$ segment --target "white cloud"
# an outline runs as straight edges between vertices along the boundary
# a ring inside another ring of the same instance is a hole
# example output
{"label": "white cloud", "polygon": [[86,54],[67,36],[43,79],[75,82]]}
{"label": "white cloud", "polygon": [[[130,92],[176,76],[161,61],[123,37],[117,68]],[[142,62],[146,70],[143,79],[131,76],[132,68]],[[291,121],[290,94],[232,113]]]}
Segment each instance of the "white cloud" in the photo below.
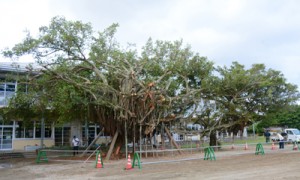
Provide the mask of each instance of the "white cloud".
{"label": "white cloud", "polygon": [[45,19],[49,20],[50,13],[47,8],[48,6],[48,1],[30,0],[22,1],[24,0],[16,0],[12,1],[2,1],[0,7],[0,12],[1,32],[0,40],[2,43],[0,48],[4,48],[2,46],[11,46],[18,42],[24,38],[24,31],[27,29],[34,33],[37,32],[39,26],[45,22]]}
{"label": "white cloud", "polygon": [[289,82],[300,85],[300,72],[296,69],[299,65],[300,51],[298,50],[300,43],[300,13],[298,9],[300,2],[289,0],[284,1],[264,0],[194,0],[167,0],[163,1],[157,0],[149,1],[129,0],[119,1],[91,0],[87,1],[77,0],[12,0],[0,2],[0,49],[6,46],[11,46],[20,41],[24,36],[23,30],[26,28],[35,33],[40,26],[49,24],[50,19],[59,14],[70,20],[81,20],[85,22],[91,22],[95,30],[102,30],[113,23],[119,23],[120,27],[117,33],[118,40],[124,45],[128,42],[137,44],[138,49],[144,44],[149,37],[161,40],[177,40],[181,39],[192,46],[193,50],[221,65],[230,65],[232,61],[237,61],[248,66],[255,63],[265,63],[267,67],[282,71]]}

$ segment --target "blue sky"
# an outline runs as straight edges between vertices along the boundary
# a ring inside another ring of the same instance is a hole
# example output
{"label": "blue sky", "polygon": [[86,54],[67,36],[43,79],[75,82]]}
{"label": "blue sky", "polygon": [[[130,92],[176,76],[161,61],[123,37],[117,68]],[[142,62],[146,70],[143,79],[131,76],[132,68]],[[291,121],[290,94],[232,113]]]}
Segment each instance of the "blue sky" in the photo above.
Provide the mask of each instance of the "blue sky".
{"label": "blue sky", "polygon": [[[0,0],[0,49],[13,46],[24,38],[24,29],[29,30],[33,35],[37,33],[39,26],[48,25],[51,18],[58,15],[64,16],[69,20],[80,20],[84,22],[90,22],[96,31],[101,31],[113,23],[119,23],[117,38],[124,47],[128,43],[135,43],[138,49],[144,45],[150,36],[155,40],[178,40],[183,39],[184,43],[192,46],[193,51],[197,52],[206,57],[217,65],[224,65],[229,66],[233,61],[237,61],[249,68],[252,64],[263,63],[269,68],[281,71],[290,83],[300,86],[300,49],[300,10],[300,1],[292,0],[172,0],[155,0],[149,1],[133,0],[27,0]],[[9,59],[0,58],[0,63]]]}

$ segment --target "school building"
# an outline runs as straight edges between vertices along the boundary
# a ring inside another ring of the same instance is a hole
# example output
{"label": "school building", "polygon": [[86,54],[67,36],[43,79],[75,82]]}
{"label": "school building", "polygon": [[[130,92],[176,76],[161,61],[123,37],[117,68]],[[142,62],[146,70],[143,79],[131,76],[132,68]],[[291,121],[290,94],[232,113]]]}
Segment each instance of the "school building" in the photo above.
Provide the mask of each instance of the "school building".
{"label": "school building", "polygon": [[[95,138],[101,130],[99,126],[95,124],[92,124],[86,121],[83,123],[79,120],[66,124],[58,126],[53,123],[49,123],[45,122],[41,119],[34,119],[29,123],[25,124],[22,120],[11,119],[5,122],[3,118],[0,113],[0,151],[23,151],[31,150],[35,146],[41,147],[43,144],[43,147],[64,146],[70,146],[72,138],[75,134],[81,141],[81,146],[87,146],[88,136]],[[23,63],[0,62],[0,108],[3,108],[7,106],[9,102],[9,99],[15,95],[18,87],[18,82],[15,80],[6,80],[12,78],[6,78],[12,75],[25,75],[26,71],[26,66],[29,64]],[[110,136],[101,136],[97,143],[105,142],[110,140]]]}

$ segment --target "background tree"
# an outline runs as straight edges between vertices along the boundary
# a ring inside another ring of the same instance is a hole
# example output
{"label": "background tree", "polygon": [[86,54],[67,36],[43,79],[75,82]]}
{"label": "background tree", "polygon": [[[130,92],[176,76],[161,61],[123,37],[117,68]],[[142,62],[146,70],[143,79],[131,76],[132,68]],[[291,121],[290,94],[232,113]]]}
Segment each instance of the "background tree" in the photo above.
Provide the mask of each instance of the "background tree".
{"label": "background tree", "polygon": [[219,131],[226,130],[235,134],[240,131],[243,132],[244,127],[251,125],[253,123],[258,122],[265,118],[266,115],[279,110],[295,102],[300,97],[296,86],[288,83],[280,72],[270,69],[267,70],[263,64],[255,64],[248,70],[244,68],[244,66],[234,61],[230,67],[231,68],[223,67],[217,67],[218,76],[212,79],[213,84],[210,89],[210,95],[208,99],[211,103],[216,104],[215,108],[209,110],[210,114],[218,114],[218,118],[216,118],[217,123],[210,124],[213,125],[206,130],[210,130],[210,145],[216,145],[215,130]]}
{"label": "background tree", "polygon": [[274,127],[292,128],[296,128],[300,129],[300,110],[299,105],[293,105],[289,106],[284,107],[286,108],[281,109],[276,112],[268,114],[265,119],[264,119],[258,124],[259,132],[263,132],[265,128]]}

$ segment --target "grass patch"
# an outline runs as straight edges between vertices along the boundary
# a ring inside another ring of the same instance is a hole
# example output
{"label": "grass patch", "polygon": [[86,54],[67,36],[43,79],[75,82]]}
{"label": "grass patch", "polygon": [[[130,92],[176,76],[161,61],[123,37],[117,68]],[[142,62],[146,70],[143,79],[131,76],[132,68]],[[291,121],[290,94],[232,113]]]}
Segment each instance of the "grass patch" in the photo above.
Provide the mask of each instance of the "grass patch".
{"label": "grass patch", "polygon": [[251,137],[252,138],[246,138],[240,139],[240,138],[229,141],[221,141],[221,144],[224,145],[229,145],[233,143],[236,144],[244,144],[246,143],[251,144],[264,143],[265,141],[265,137],[263,136],[256,136],[255,138]]}
{"label": "grass patch", "polygon": [[[254,138],[255,137],[241,138],[236,138],[234,139],[230,138],[222,139],[219,141],[219,145],[222,146],[223,144],[223,146],[235,144],[252,144],[265,143],[265,137],[263,136],[257,136]],[[181,148],[196,148],[197,146],[195,142],[190,143],[188,142],[182,145],[181,144]],[[200,145],[202,147],[207,147],[209,146],[209,142],[206,142]]]}

